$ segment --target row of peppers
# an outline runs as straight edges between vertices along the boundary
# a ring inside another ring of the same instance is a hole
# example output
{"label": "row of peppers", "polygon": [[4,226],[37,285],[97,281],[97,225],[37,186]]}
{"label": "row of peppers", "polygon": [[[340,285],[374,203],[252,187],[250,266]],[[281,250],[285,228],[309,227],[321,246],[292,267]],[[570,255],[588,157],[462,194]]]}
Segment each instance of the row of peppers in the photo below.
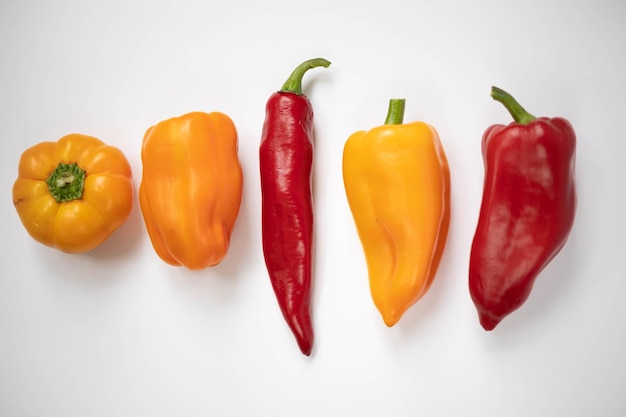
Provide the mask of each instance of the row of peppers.
{"label": "row of peppers", "polygon": [[[504,91],[493,86],[492,97],[504,105],[515,120],[508,125],[491,125],[483,135],[484,187],[478,223],[471,247],[468,287],[482,326],[489,331],[526,301],[537,276],[564,246],[573,225],[576,203],[574,171],[576,140],[573,128],[564,118],[534,117]],[[435,278],[445,246],[450,222],[450,172],[444,148],[434,127],[424,122],[403,123],[405,100],[391,99],[385,123],[370,130],[356,132],[347,139],[343,153],[343,178],[347,199],[365,255],[372,299],[387,326],[394,326],[414,303],[424,296]],[[242,197],[243,175],[238,156],[238,136],[232,120],[223,113],[194,112],[158,123],[145,132],[141,154],[143,169],[138,201],[154,251],[168,264],[196,270],[219,264],[228,252],[231,233],[237,219]],[[330,66],[330,61],[319,58],[306,61],[295,69],[279,91],[269,97],[259,150],[262,199],[262,246],[268,273],[279,307],[303,354],[310,355],[313,344],[311,308],[313,213],[311,182],[313,154],[313,111],[310,101],[302,92],[302,77],[310,68]],[[134,193],[130,166],[122,151],[88,135],[70,134],[55,142],[43,142],[23,152],[13,190],[13,203],[26,230],[35,240],[68,253],[86,252],[98,246],[129,217]]]}

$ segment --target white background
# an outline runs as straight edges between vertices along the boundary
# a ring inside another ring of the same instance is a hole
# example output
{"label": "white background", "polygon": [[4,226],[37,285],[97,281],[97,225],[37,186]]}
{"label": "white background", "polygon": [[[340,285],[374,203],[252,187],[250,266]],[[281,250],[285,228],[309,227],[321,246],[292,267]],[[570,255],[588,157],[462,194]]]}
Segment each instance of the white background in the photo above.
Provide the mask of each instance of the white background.
{"label": "white background", "polygon": [[[626,7],[621,1],[479,0],[463,2],[387,1],[169,1],[157,0],[57,1],[5,0],[0,3],[0,170],[2,234],[0,253],[0,416],[412,416],[626,416],[626,336],[626,278],[624,272],[626,115]],[[67,255],[36,243],[25,233],[9,198],[20,155],[27,147],[74,132],[93,135],[123,150],[132,165],[136,187],[141,179],[140,147],[145,129],[161,120],[195,110],[226,112],[237,124],[245,181],[243,202],[227,258],[217,267],[195,272],[166,265],[153,253],[137,203],[128,221],[100,247],[88,254]],[[490,124],[510,122],[510,115],[488,95],[492,84],[507,90],[536,116],[566,116],[578,134],[577,172],[579,201],[576,223],[566,247],[540,276],[528,302],[490,333],[481,329],[467,289],[468,258],[482,191],[481,135]],[[342,147],[350,133],[382,124],[390,97],[407,98],[405,121],[424,120],[437,127],[451,164],[453,213],[448,243],[436,281],[427,295],[392,329],[385,327],[370,298],[363,255],[344,193],[341,171]],[[265,270],[261,248],[258,148],[266,101],[299,62],[321,55],[333,62],[330,68],[309,70],[303,83],[315,109],[316,157],[315,161],[316,243],[314,302],[315,347],[311,358],[302,355],[281,316]]]}

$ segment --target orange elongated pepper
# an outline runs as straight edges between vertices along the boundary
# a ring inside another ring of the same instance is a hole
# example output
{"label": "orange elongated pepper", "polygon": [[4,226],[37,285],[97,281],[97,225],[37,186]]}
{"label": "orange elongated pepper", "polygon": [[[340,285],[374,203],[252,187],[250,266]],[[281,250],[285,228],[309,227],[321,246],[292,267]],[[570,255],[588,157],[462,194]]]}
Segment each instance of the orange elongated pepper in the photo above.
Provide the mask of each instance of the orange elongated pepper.
{"label": "orange elongated pepper", "polygon": [[242,196],[243,177],[238,155],[238,139],[235,125],[227,115],[219,112],[194,112],[163,121],[147,130],[143,140],[142,154],[143,174],[139,192],[139,202],[148,233],[157,255],[168,264],[197,270],[219,264],[228,252],[231,233],[239,213]]}
{"label": "orange elongated pepper", "polygon": [[366,131],[359,131],[350,136],[345,145],[343,155],[343,172],[345,191],[367,262],[370,289],[373,301],[387,326],[392,327],[399,321],[406,311],[426,293],[433,281],[446,243],[450,218],[450,176],[448,162],[437,132],[434,127],[423,122],[403,123],[405,99],[391,99],[385,124]]}

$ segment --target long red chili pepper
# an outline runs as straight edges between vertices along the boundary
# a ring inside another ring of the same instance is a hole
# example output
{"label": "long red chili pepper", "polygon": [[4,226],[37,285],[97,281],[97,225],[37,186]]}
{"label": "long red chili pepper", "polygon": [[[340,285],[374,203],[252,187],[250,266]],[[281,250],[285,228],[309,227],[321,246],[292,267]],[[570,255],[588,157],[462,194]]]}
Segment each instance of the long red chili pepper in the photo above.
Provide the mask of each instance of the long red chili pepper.
{"label": "long red chili pepper", "polygon": [[576,136],[571,124],[563,118],[533,117],[508,94],[495,86],[492,90],[492,97],[503,104],[516,121],[506,125],[493,125],[484,133],[482,145],[485,173],[483,196],[479,219],[471,250],[469,273],[469,290],[478,311],[480,322],[485,330],[491,330],[506,316],[521,306],[527,299],[537,276],[559,252],[566,242],[572,228],[576,211],[575,168]]}
{"label": "long red chili pepper", "polygon": [[321,58],[305,61],[295,69],[279,91],[273,94],[268,100],[260,147],[260,172],[262,196],[262,237],[265,262],[280,309],[303,354],[310,355],[313,344],[313,331],[311,317],[311,277],[313,222],[311,183],[313,152],[312,132],[313,124],[313,111],[309,100],[302,92],[302,79],[305,72],[309,69],[321,66],[328,67],[330,62]]}

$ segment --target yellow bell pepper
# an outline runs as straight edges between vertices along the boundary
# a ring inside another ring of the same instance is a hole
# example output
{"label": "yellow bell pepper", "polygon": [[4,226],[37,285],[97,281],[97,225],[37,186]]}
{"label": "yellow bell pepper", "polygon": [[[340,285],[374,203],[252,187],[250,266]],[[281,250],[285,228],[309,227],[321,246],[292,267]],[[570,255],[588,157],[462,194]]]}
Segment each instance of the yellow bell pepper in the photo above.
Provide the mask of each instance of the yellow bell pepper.
{"label": "yellow bell pepper", "polygon": [[343,172],[345,191],[367,262],[370,289],[373,301],[387,326],[394,326],[409,308],[426,293],[434,279],[446,242],[450,218],[450,175],[447,159],[436,130],[428,124],[421,122],[403,124],[405,99],[391,99],[385,124],[366,131],[359,131],[350,136],[345,145],[343,155]]}
{"label": "yellow bell pepper", "polygon": [[18,177],[13,186],[13,203],[24,226],[29,234],[40,243],[69,253],[79,253],[88,251],[100,245],[109,235],[126,221],[131,211],[133,202],[133,186],[130,166],[122,151],[93,137],[79,134],[69,134],[54,142],[42,142],[26,150],[19,160]]}
{"label": "yellow bell pepper", "polygon": [[148,129],[144,137],[142,150],[143,174],[139,192],[139,201],[146,227],[157,255],[168,264],[197,270],[216,265],[222,261],[229,248],[230,236],[239,212],[242,197],[243,175],[238,156],[238,139],[235,125],[227,115],[217,112],[194,112],[163,121]]}

